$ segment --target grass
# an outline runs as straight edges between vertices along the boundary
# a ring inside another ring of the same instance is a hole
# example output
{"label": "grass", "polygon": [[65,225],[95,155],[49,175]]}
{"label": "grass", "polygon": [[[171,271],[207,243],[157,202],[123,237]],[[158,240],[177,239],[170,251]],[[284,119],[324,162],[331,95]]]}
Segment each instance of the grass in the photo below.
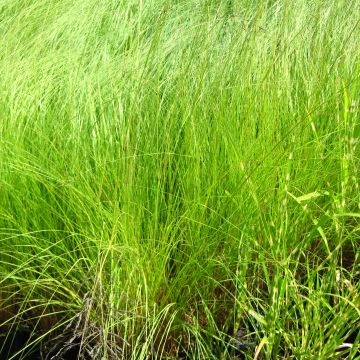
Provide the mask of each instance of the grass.
{"label": "grass", "polygon": [[70,358],[69,350],[77,351],[78,358],[107,359],[230,359],[240,355],[247,359],[355,359],[359,350],[359,249],[360,227],[359,150],[360,120],[359,4],[354,0],[267,0],[188,1],[136,0],[0,0],[0,318],[3,355],[15,359],[15,354],[6,353],[15,333],[25,329],[30,334],[16,356],[23,358],[40,343],[45,358]]}

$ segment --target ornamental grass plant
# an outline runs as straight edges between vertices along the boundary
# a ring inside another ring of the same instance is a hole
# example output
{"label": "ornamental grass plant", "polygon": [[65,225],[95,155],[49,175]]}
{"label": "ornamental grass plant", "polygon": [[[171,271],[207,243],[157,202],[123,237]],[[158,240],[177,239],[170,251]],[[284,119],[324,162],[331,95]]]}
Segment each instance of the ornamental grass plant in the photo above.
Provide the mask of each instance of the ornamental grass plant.
{"label": "ornamental grass plant", "polygon": [[[360,145],[359,71],[360,7],[356,0],[229,0],[225,1],[133,0],[0,0],[0,354],[5,359],[199,359],[355,359],[359,350],[359,333]],[[16,340],[19,333],[25,334],[20,346]]]}

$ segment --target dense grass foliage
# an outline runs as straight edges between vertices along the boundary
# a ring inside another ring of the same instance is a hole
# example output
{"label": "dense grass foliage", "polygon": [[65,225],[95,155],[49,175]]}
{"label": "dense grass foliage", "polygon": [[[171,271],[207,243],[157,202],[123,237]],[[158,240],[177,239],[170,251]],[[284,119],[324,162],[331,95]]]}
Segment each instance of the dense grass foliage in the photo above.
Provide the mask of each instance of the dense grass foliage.
{"label": "dense grass foliage", "polygon": [[15,331],[30,330],[30,336],[21,350],[23,355],[42,342],[43,355],[60,359],[72,346],[85,359],[156,359],[175,358],[199,359],[262,358],[306,359],[355,358],[359,343],[359,317],[360,159],[359,3],[355,0],[201,0],[0,0],[0,317],[3,355]]}

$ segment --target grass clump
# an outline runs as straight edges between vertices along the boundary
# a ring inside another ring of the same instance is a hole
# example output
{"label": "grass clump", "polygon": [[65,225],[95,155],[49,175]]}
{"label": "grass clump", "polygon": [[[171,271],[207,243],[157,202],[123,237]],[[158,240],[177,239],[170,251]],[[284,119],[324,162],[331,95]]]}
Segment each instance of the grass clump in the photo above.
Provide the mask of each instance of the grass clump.
{"label": "grass clump", "polygon": [[[355,14],[360,9],[356,1],[198,1],[0,0],[0,243],[0,318],[2,342],[0,354],[13,358],[31,353],[39,342],[43,359],[78,357],[98,359],[177,359],[284,358],[304,359],[355,358],[359,344],[359,223],[360,219],[359,160],[359,22]],[[29,332],[25,344],[10,354],[8,344],[14,334],[25,329]]]}

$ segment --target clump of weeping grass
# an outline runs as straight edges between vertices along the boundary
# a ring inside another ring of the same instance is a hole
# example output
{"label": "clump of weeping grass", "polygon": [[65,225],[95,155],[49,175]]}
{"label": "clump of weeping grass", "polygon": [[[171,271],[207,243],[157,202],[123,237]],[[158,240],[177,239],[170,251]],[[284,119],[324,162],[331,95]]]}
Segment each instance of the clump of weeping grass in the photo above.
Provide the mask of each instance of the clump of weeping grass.
{"label": "clump of weeping grass", "polygon": [[358,182],[359,162],[358,50],[359,25],[353,15],[356,1],[315,1],[310,5],[304,1],[228,1],[220,3],[142,1],[42,1],[34,3],[23,1],[2,2],[0,11],[1,48],[0,103],[0,242],[0,320],[8,339],[19,329],[30,329],[29,339],[19,353],[32,352],[36,343],[42,342],[43,357],[64,356],[73,347],[83,356],[132,359],[164,358],[225,359],[242,352],[244,358],[329,358],[337,354],[351,358],[358,352],[359,284],[358,254],[360,198]]}

